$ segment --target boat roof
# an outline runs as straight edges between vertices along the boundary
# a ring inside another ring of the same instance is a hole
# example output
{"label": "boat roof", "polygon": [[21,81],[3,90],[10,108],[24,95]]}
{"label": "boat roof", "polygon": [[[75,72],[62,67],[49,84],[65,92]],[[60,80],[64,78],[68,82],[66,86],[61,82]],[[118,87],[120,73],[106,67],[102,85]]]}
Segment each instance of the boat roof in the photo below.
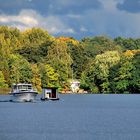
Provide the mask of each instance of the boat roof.
{"label": "boat roof", "polygon": [[20,83],[16,84],[13,84],[14,87],[15,85],[18,86],[24,85],[28,86],[32,86],[32,84],[24,83]]}

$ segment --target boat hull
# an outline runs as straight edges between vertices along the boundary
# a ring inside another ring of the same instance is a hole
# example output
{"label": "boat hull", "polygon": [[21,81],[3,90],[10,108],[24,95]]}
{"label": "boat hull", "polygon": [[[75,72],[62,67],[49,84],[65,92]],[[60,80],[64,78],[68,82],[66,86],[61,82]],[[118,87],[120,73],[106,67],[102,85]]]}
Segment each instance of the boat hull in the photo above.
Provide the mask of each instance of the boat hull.
{"label": "boat hull", "polygon": [[12,97],[11,95],[11,101],[16,102],[31,102],[35,101],[36,97],[38,93],[36,92],[20,92],[22,93],[19,92],[17,93],[11,93]]}
{"label": "boat hull", "polygon": [[46,101],[50,100],[54,101],[59,100],[59,97],[55,98],[41,98],[42,101]]}

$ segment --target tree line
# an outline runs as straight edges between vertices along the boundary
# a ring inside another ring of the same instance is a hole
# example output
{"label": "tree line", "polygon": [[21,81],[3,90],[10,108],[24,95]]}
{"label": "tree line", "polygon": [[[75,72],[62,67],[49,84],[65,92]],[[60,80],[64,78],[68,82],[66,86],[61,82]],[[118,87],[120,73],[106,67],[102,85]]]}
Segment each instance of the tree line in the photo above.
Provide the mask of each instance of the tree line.
{"label": "tree line", "polygon": [[51,87],[55,86],[59,88],[59,90],[69,90],[70,85],[69,81],[73,78],[80,81],[80,88],[93,93],[140,93],[140,38],[128,38],[118,37],[113,39],[105,36],[86,37],[80,40],[76,40],[75,38],[71,37],[55,37],[51,35],[45,30],[38,28],[32,28],[25,31],[21,31],[16,28],[5,26],[0,26],[0,88],[10,87],[14,83],[32,83],[40,92],[42,87]]}

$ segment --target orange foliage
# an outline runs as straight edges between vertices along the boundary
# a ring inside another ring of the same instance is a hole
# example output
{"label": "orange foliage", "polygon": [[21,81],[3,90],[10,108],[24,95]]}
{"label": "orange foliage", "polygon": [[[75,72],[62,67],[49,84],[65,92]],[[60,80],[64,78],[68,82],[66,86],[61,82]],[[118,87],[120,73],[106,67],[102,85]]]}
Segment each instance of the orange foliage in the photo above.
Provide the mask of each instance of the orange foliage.
{"label": "orange foliage", "polygon": [[56,39],[56,40],[63,41],[67,43],[73,43],[71,44],[76,45],[80,42],[79,41],[68,37],[59,37],[57,38]]}
{"label": "orange foliage", "polygon": [[63,41],[67,41],[71,38],[65,37],[59,37],[55,39],[57,39],[58,40]]}
{"label": "orange foliage", "polygon": [[133,57],[135,54],[140,53],[140,49],[136,50],[128,50],[125,52],[124,53],[125,56],[128,57]]}

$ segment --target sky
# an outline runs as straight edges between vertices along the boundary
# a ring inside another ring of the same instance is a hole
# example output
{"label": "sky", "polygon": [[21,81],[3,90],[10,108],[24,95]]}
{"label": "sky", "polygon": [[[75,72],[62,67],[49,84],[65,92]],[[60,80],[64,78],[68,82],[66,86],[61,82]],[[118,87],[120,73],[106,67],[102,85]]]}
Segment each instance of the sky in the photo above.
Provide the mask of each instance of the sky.
{"label": "sky", "polygon": [[140,0],[0,0],[0,25],[6,25],[16,27],[22,31],[23,31],[29,28],[36,27],[42,28],[48,31],[51,35],[58,36],[68,36],[80,39],[84,37],[105,35],[114,38],[120,36],[129,38],[127,37],[140,38]]}

